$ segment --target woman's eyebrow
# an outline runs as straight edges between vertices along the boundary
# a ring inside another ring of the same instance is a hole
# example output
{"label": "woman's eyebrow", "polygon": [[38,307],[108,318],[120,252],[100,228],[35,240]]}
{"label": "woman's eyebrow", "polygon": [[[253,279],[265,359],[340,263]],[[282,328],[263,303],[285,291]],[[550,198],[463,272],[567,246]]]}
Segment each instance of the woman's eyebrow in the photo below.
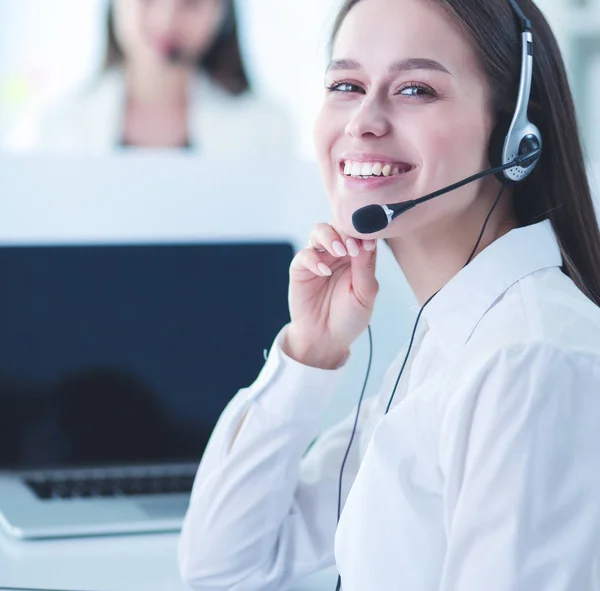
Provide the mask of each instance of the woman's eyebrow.
{"label": "woman's eyebrow", "polygon": [[[449,70],[439,62],[428,58],[406,58],[391,63],[388,69],[392,72],[400,72],[414,70],[433,70],[445,73],[450,74]],[[327,71],[342,70],[358,70],[362,69],[360,63],[352,59],[340,59],[338,60],[332,60],[328,66]]]}

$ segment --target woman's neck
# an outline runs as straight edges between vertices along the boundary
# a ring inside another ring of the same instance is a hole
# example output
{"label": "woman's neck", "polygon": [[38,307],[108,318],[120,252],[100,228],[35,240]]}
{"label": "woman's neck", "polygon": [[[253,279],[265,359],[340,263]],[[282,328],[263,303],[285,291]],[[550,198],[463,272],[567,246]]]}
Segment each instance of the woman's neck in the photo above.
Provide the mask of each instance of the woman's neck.
{"label": "woman's neck", "polygon": [[[483,227],[484,222],[496,196],[491,199],[478,198],[468,212],[463,212],[458,221],[454,218],[440,220],[435,226],[427,226],[427,233],[417,230],[409,236],[389,239],[388,244],[412,289],[420,305],[424,304],[431,296],[445,286],[465,265],[475,245]],[[496,240],[518,226],[512,208],[512,200],[509,190],[504,195],[491,217],[473,258]]]}
{"label": "woman's neck", "polygon": [[125,70],[127,92],[123,124],[122,139],[125,144],[143,147],[164,148],[181,147],[190,143],[188,113],[188,84],[191,71],[175,67],[136,68],[128,65]]}
{"label": "woman's neck", "polygon": [[127,91],[127,100],[130,105],[137,105],[143,108],[180,108],[187,104],[190,71],[184,68],[159,65],[145,66],[134,64],[128,64],[124,67]]}

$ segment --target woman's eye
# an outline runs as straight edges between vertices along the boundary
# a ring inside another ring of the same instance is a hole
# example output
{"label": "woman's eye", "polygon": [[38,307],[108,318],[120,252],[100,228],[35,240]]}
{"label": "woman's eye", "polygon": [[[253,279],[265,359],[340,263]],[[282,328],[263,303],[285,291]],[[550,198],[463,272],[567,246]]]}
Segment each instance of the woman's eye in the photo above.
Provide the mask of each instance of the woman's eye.
{"label": "woman's eye", "polygon": [[417,97],[434,97],[435,93],[432,89],[424,85],[411,83],[403,87],[396,93],[404,96]]}
{"label": "woman's eye", "polygon": [[362,89],[358,85],[348,82],[333,82],[327,86],[327,90],[331,92],[347,93],[362,92]]}
{"label": "woman's eye", "polygon": [[[433,89],[420,83],[412,82],[404,85],[395,93],[399,95],[411,97],[418,99],[433,98],[437,96]],[[365,94],[365,90],[357,84],[347,81],[334,81],[326,87],[328,91],[332,93],[349,94],[358,93]]]}

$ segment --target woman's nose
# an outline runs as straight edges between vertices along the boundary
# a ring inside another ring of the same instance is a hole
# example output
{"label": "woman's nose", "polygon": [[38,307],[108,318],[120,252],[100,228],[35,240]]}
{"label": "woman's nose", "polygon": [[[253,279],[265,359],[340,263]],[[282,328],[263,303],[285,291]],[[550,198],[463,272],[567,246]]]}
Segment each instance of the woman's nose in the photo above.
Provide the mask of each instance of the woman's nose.
{"label": "woman's nose", "polygon": [[169,32],[172,30],[177,19],[177,14],[179,10],[178,1],[176,0],[161,0],[155,7],[154,19],[157,27],[163,33]]}
{"label": "woman's nose", "polygon": [[389,133],[391,125],[386,113],[376,100],[370,100],[367,97],[356,109],[346,127],[346,133],[355,138],[362,138],[366,136],[381,137]]}

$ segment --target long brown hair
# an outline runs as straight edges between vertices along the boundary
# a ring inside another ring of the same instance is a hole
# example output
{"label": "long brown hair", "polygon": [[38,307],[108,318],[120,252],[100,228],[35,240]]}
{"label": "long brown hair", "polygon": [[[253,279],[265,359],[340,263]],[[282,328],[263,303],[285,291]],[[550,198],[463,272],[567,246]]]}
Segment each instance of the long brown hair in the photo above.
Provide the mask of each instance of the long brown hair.
{"label": "long brown hair", "polygon": [[[562,56],[556,39],[547,21],[532,0],[518,0],[522,11],[531,22],[534,42],[534,65],[529,117],[540,130],[545,145],[539,163],[528,178],[514,187],[514,205],[518,223],[521,227],[549,218],[557,237],[563,260],[563,270],[589,299],[600,306],[600,233],[591,194],[572,96]],[[497,117],[514,113],[521,66],[521,35],[514,13],[507,0],[433,0],[456,22],[473,44],[491,89],[492,105]],[[351,10],[360,0],[345,0],[335,22],[331,39],[332,48],[343,21]]]}
{"label": "long brown hair", "polygon": [[[198,60],[197,65],[198,69],[206,72],[218,85],[231,94],[238,95],[250,89],[248,77],[242,60],[239,42],[237,17],[234,2],[230,0],[225,0],[227,12],[222,28],[211,45]],[[107,11],[106,32],[106,51],[104,61],[104,70],[123,64],[125,57],[116,37],[114,22],[114,11],[111,0]]]}

